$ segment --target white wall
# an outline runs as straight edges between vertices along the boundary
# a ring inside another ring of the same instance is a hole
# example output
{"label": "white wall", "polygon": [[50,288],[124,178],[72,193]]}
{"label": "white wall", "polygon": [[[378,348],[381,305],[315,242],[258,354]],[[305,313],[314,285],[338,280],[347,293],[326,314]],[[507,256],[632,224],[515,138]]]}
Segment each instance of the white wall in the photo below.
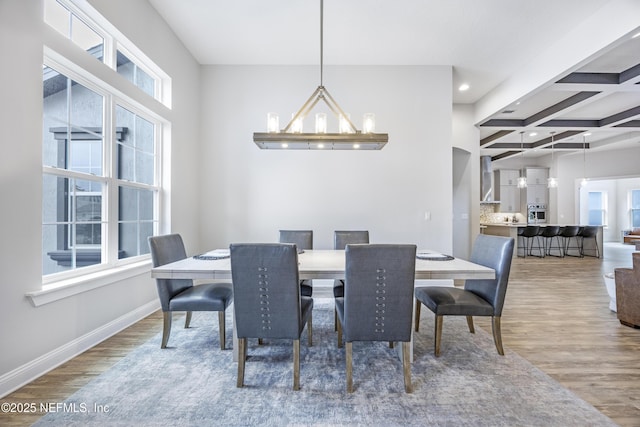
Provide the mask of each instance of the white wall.
{"label": "white wall", "polygon": [[[376,113],[376,131],[389,133],[389,142],[382,151],[312,151],[260,150],[252,141],[252,133],[266,131],[266,112],[279,112],[281,129],[318,85],[318,66],[207,66],[202,69],[202,124],[201,179],[204,184],[201,228],[204,238],[212,246],[224,247],[233,242],[254,241],[278,241],[278,229],[313,229],[315,248],[331,248],[334,229],[369,229],[372,242],[414,243],[421,247],[450,252],[452,248],[452,220],[451,67],[386,66],[325,66],[324,86],[360,128],[363,112]],[[431,213],[431,220],[425,220],[425,212]],[[309,130],[312,120],[304,124]]]}
{"label": "white wall", "polygon": [[[579,197],[580,187],[579,182],[584,175],[583,158],[582,152],[571,155],[565,155],[558,158],[558,171],[559,185],[557,191],[557,207],[558,223],[578,223],[580,219],[579,210]],[[586,152],[586,175],[591,180],[636,177],[640,176],[640,165],[638,161],[640,157],[640,147],[620,150]],[[615,240],[616,236],[612,234],[609,238]],[[615,230],[611,231],[615,234]]]}
{"label": "white wall", "polygon": [[452,129],[453,159],[453,251],[452,255],[463,258],[468,258],[470,254],[472,245],[479,231],[480,173],[479,150],[479,130],[473,123],[474,106],[457,104],[453,106]]}
{"label": "white wall", "polygon": [[[41,153],[43,24],[42,19],[42,1],[2,0],[0,4],[0,52],[11,61],[0,67],[3,101],[0,105],[0,125],[4,131],[2,142],[4,155],[0,157],[0,229],[4,242],[0,259],[0,341],[2,345],[0,360],[0,396],[77,352],[83,351],[82,345],[97,337],[119,320],[157,301],[155,286],[148,273],[34,308],[25,297],[26,292],[41,289],[41,198],[42,166]],[[198,246],[198,204],[196,160],[198,156],[198,66],[145,0],[127,1],[125,11],[124,3],[107,0],[94,0],[96,7],[108,11],[107,17],[172,77],[175,93],[171,115],[173,123],[173,188],[181,188],[172,195],[174,229],[186,233],[192,246]]]}

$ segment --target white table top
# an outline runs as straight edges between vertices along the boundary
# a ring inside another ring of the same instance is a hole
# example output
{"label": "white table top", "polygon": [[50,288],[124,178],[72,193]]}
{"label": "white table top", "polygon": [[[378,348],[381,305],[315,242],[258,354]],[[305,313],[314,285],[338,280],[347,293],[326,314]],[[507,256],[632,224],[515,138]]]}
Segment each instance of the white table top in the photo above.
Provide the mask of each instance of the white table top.
{"label": "white table top", "polygon": [[[153,268],[151,272],[153,278],[223,279],[231,279],[231,271],[230,258],[211,260],[201,260],[190,257],[183,260]],[[495,273],[493,269],[457,258],[449,261],[433,261],[416,259],[416,280],[427,279],[491,279],[495,277]],[[299,262],[300,279],[345,279],[345,252],[341,250],[305,250],[304,254],[298,254]]]}

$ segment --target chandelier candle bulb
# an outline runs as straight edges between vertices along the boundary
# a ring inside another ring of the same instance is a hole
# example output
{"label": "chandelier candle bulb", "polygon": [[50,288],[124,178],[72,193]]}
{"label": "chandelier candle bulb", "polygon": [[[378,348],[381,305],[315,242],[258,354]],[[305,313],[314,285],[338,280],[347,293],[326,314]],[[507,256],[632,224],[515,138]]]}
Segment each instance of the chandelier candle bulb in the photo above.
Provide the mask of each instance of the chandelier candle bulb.
{"label": "chandelier candle bulb", "polygon": [[316,115],[315,128],[316,133],[320,134],[324,134],[327,133],[327,115],[324,113],[317,113]]}
{"label": "chandelier candle bulb", "polygon": [[375,131],[375,114],[371,113],[365,113],[363,117],[363,133],[374,133]]}
{"label": "chandelier candle bulb", "polygon": [[269,133],[278,133],[280,129],[279,128],[279,117],[277,113],[268,113],[267,118],[267,129]]}

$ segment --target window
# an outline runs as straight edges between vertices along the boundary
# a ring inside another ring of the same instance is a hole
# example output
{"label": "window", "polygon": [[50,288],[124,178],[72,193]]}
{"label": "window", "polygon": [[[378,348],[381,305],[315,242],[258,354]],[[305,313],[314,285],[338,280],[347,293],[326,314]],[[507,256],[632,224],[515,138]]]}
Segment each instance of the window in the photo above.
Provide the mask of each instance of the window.
{"label": "window", "polygon": [[46,46],[43,64],[43,128],[42,260],[44,282],[49,283],[109,268],[149,256],[147,239],[159,229],[159,144],[163,121],[154,107],[157,102],[149,97],[150,107],[134,100],[134,91],[155,95],[160,83],[150,72],[155,66],[140,60],[140,55],[121,58],[113,46],[121,44],[95,25],[72,3],[62,0],[45,0],[45,21],[92,56],[119,58],[118,72],[132,81],[137,88],[115,87]]}
{"label": "window", "polygon": [[104,38],[95,30],[88,25],[76,14],[56,0],[46,0],[44,3],[44,19],[46,23],[58,31],[64,36],[68,38],[74,43],[101,61],[104,61]]}
{"label": "window", "polygon": [[113,54],[106,49],[105,39],[109,38],[107,33],[92,22],[77,5],[68,0],[44,0],[44,21],[74,43],[102,62],[113,68],[121,75],[131,82],[145,93],[161,101],[162,80],[168,80],[168,76],[149,64],[144,55],[132,46],[128,48],[114,40],[117,49],[113,49]]}
{"label": "window", "polygon": [[602,192],[588,192],[588,225],[603,225],[603,226],[607,224],[606,209],[606,193]]}
{"label": "window", "polygon": [[630,219],[631,227],[640,227],[640,190],[631,190],[630,205]]}
{"label": "window", "polygon": [[116,126],[128,130],[123,138],[117,142],[117,176],[120,181],[118,200],[119,212],[118,223],[119,259],[148,253],[147,237],[152,235],[156,221],[154,217],[155,173],[155,157],[154,153],[155,127],[151,122],[128,110],[118,105],[116,109]]}
{"label": "window", "polygon": [[117,72],[138,87],[144,92],[153,97],[156,97],[156,78],[152,77],[151,73],[144,70],[136,61],[131,59],[133,57],[130,53],[125,55],[121,50],[118,50],[117,55]]}

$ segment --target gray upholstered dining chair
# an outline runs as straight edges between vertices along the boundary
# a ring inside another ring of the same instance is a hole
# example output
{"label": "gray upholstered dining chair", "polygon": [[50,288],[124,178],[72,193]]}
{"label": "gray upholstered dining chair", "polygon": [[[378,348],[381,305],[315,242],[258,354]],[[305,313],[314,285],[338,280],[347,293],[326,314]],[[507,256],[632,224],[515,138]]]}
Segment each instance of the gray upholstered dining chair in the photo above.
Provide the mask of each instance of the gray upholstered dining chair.
{"label": "gray upholstered dining chair", "polygon": [[[170,334],[172,319],[172,311],[186,311],[185,329],[189,327],[193,311],[218,311],[220,348],[225,350],[225,311],[233,300],[232,287],[230,283],[223,282],[205,283],[194,286],[193,281],[189,279],[156,279],[157,289],[163,313],[163,332],[161,348],[166,348]],[[148,238],[153,267],[159,266],[187,258],[183,241],[179,233],[160,236],[152,236]]]}
{"label": "gray upholstered dining chair", "polygon": [[495,269],[495,279],[480,279],[466,280],[464,288],[427,286],[415,288],[415,331],[419,332],[420,311],[421,303],[435,313],[435,333],[434,354],[439,357],[442,331],[443,316],[447,315],[458,316],[466,316],[470,332],[474,334],[473,316],[491,316],[494,342],[499,354],[504,355],[501,334],[501,318],[508,282],[514,247],[514,239],[505,237],[480,234],[475,241],[469,261]]}
{"label": "gray upholstered dining chair", "polygon": [[238,366],[237,387],[242,387],[244,383],[245,364],[247,353],[247,338],[270,339],[293,339],[293,365],[294,374],[293,389],[298,390],[300,386],[300,335],[307,324],[308,346],[312,346],[312,318],[313,298],[300,295],[297,251],[294,244],[234,244],[230,245],[232,278],[234,294],[235,326],[238,339]]}
{"label": "gray upholstered dining chair", "polygon": [[370,244],[348,244],[345,249],[346,261],[344,296],[335,299],[338,318],[338,346],[341,347],[343,334],[346,345],[346,370],[347,392],[353,392],[352,351],[352,342],[357,341],[402,342],[404,384],[406,393],[412,393],[410,362],[410,350],[413,290],[414,290],[416,245]]}
{"label": "gray upholstered dining chair", "polygon": [[[309,250],[313,249],[313,230],[279,230],[279,243],[291,243],[296,244],[299,253],[305,250]],[[311,297],[313,289],[311,280],[300,280],[301,294],[303,296],[307,296]]]}
{"label": "gray upholstered dining chair", "polygon": [[[369,244],[369,232],[366,230],[351,230],[349,231],[334,231],[334,249],[339,250],[344,250],[347,244]],[[334,297],[340,297],[344,296],[344,280],[335,279],[334,282],[333,291]]]}

